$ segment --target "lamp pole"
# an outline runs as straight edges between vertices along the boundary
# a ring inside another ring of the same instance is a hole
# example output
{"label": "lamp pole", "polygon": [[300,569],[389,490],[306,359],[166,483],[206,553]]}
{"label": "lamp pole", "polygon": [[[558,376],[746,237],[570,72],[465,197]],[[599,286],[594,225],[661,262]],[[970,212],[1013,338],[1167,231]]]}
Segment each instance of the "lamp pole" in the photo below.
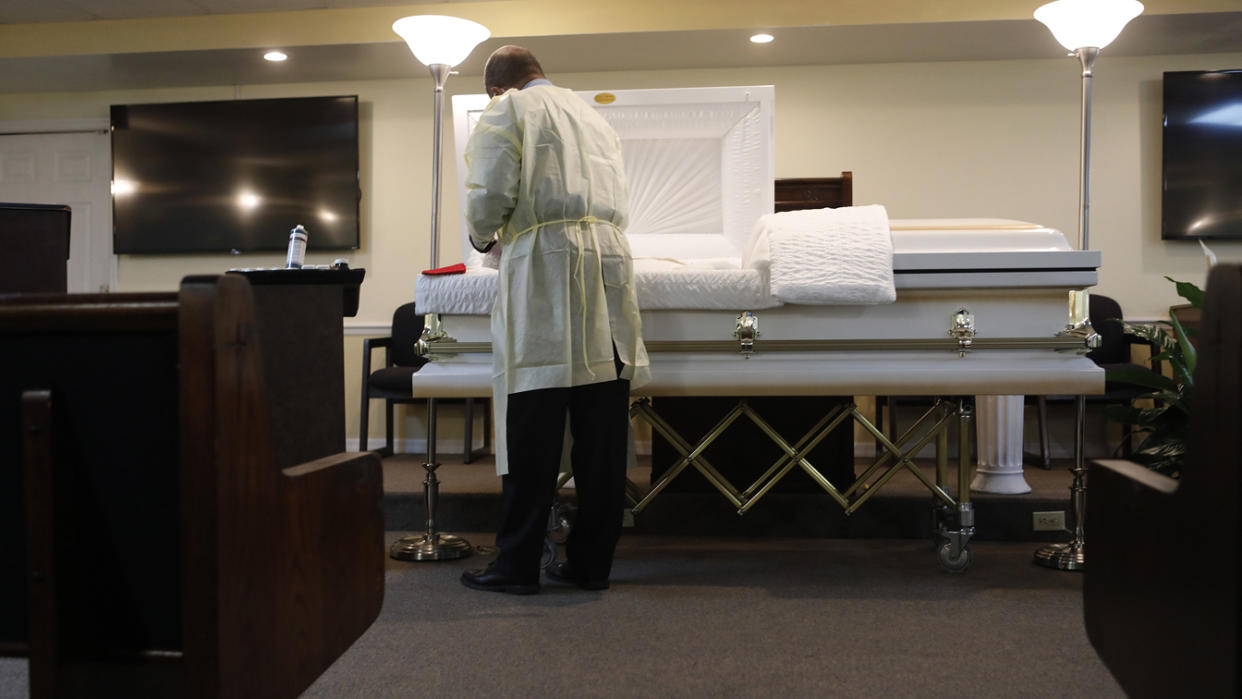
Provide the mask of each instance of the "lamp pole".
{"label": "lamp pole", "polygon": [[[1142,13],[1145,6],[1136,0],[1054,0],[1034,10],[1034,18],[1047,26],[1057,41],[1079,59],[1081,66],[1081,96],[1078,249],[1089,250],[1091,102],[1091,93],[1094,63],[1102,48],[1110,44],[1130,20]],[[1075,464],[1071,470],[1074,478],[1070,489],[1074,522],[1073,538],[1069,542],[1044,546],[1035,551],[1034,559],[1039,565],[1064,570],[1082,570],[1085,566],[1084,522],[1086,503],[1086,493],[1084,457],[1085,396],[1079,394],[1076,398]],[[1090,330],[1088,293],[1085,289],[1070,292],[1070,327]]]}
{"label": "lamp pole", "polygon": [[[430,240],[430,263],[432,268],[439,268],[440,198],[442,167],[442,130],[444,86],[453,66],[465,59],[473,48],[491,34],[485,27],[469,20],[437,15],[421,15],[402,18],[393,23],[393,30],[406,41],[415,57],[428,68],[434,83],[432,168],[431,186],[432,194]],[[402,537],[390,547],[390,558],[411,561],[448,560],[469,556],[473,549],[467,540],[454,535],[439,533],[436,523],[439,483],[435,472],[438,467],[436,443],[437,435],[437,400],[430,396],[427,401],[427,439],[424,490],[424,504],[426,512],[426,530],[422,535]],[[427,314],[419,345],[445,336],[438,314]]]}
{"label": "lamp pole", "polygon": [[1082,66],[1080,138],[1079,205],[1079,250],[1089,250],[1089,227],[1091,104],[1093,68],[1100,49],[1095,47],[1085,47],[1074,50]]}
{"label": "lamp pole", "polygon": [[[1084,520],[1086,504],[1085,429],[1085,395],[1077,395],[1075,399],[1075,435],[1073,479],[1070,489],[1073,524],[1072,538],[1069,542],[1045,545],[1035,551],[1034,560],[1038,565],[1063,570],[1082,570],[1086,565]],[[1078,250],[1087,250],[1089,246],[1091,103],[1091,92],[1094,63],[1100,52],[1099,47],[1080,47],[1073,52],[1081,64],[1081,95]],[[1089,323],[1088,290],[1071,291],[1071,325]]]}
{"label": "lamp pole", "polygon": [[435,84],[434,93],[433,122],[432,182],[431,229],[431,250],[430,262],[433,269],[439,267],[440,188],[442,169],[442,130],[444,86],[452,67],[438,62],[427,66]]}
{"label": "lamp pole", "polygon": [[[432,177],[432,192],[430,238],[430,269],[439,268],[440,209],[442,169],[442,132],[444,87],[452,68],[450,64],[434,63],[427,66],[434,83]],[[419,344],[442,339],[447,335],[441,323],[439,313],[425,314],[423,330]]]}
{"label": "lamp pole", "polygon": [[[468,541],[457,535],[439,533],[436,523],[439,483],[436,473],[439,464],[437,460],[437,399],[432,397],[427,399],[427,438],[424,489],[424,501],[426,513],[425,531],[422,535],[401,537],[390,548],[390,556],[395,559],[410,561],[447,560],[462,558],[471,554],[472,548]],[[431,227],[430,232],[430,263],[432,268],[439,267],[440,184],[442,169],[442,118],[444,85],[452,66],[440,63],[427,65],[434,82]],[[438,314],[427,314],[421,341],[432,339],[436,334],[443,334]]]}

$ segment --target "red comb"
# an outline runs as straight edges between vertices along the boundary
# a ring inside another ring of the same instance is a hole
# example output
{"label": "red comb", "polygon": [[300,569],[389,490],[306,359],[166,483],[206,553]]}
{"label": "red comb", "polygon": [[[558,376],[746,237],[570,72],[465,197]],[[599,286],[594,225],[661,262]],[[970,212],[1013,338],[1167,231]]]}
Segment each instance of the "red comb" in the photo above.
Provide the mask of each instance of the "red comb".
{"label": "red comb", "polygon": [[465,273],[466,267],[464,263],[458,263],[456,264],[435,269],[424,270],[421,274],[428,275],[435,275],[458,274]]}

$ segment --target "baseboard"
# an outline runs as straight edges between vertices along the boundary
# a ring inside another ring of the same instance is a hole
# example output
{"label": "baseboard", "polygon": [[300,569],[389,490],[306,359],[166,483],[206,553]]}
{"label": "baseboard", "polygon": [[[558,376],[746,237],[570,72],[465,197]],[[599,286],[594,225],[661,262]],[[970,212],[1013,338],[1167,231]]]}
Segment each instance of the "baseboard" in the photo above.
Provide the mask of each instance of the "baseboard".
{"label": "baseboard", "polygon": [[[426,453],[427,442],[425,438],[405,439],[394,440],[394,449],[396,453],[409,453],[422,454]],[[461,438],[438,440],[438,453],[458,453],[461,448]],[[637,455],[651,455],[651,441],[636,441],[635,446]],[[368,449],[373,450],[383,449],[386,445],[385,439],[380,437],[368,439]],[[346,438],[346,451],[360,451],[358,438]],[[483,449],[483,444],[481,440],[476,439],[473,446],[475,450]]]}
{"label": "baseboard", "polygon": [[[394,453],[413,453],[422,454],[426,453],[427,439],[400,439],[394,440]],[[461,439],[440,440],[438,452],[449,453],[456,453],[461,449],[462,443]],[[368,450],[378,450],[386,447],[386,440],[381,437],[368,439]],[[360,451],[360,440],[356,438],[347,438],[346,443],[346,451]],[[482,448],[481,442],[476,441],[476,448]]]}

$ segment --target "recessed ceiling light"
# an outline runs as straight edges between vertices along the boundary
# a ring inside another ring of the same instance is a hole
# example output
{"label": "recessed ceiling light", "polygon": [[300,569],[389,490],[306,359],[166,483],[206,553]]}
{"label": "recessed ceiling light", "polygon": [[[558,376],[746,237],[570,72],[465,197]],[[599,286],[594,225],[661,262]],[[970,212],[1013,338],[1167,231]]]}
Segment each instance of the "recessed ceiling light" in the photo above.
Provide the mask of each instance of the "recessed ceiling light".
{"label": "recessed ceiling light", "polygon": [[774,39],[773,35],[765,33],[757,33],[759,34],[752,35],[749,40],[753,43],[760,44],[764,44],[772,42]]}
{"label": "recessed ceiling light", "polygon": [[264,54],[263,58],[268,61],[275,62],[279,62],[284,61],[288,58],[287,54],[277,50],[272,50]]}

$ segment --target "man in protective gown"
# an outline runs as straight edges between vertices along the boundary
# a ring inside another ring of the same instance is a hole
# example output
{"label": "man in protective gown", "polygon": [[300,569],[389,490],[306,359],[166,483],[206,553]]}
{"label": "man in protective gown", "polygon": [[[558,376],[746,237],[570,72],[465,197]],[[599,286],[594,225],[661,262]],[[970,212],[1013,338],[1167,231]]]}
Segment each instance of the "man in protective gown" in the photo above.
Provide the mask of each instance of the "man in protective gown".
{"label": "man in protective gown", "polygon": [[462,584],[475,589],[526,595],[539,591],[539,567],[568,425],[578,510],[566,544],[566,560],[547,569],[548,578],[588,589],[606,589],[622,521],[630,421],[628,411],[630,388],[646,382],[649,374],[633,280],[631,253],[625,235],[627,191],[619,137],[599,114],[571,91],[553,86],[528,50],[506,45],[489,56],[484,77],[490,100],[466,146],[466,217],[473,246],[482,251],[499,244],[499,290],[491,319],[497,435],[497,468],[503,479],[503,520],[495,542],[500,552],[487,568],[463,573]]}

